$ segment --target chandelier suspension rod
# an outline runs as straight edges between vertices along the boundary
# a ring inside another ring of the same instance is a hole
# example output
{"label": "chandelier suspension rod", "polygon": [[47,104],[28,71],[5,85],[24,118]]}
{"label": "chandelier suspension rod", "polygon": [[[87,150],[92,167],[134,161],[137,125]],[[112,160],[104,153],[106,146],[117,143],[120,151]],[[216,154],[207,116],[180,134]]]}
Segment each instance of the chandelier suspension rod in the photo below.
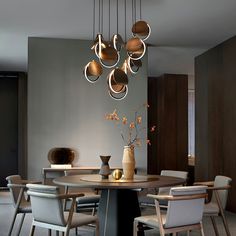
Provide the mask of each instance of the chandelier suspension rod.
{"label": "chandelier suspension rod", "polygon": [[142,7],[142,0],[140,0],[140,21],[142,18],[142,9],[141,11]]}
{"label": "chandelier suspension rod", "polygon": [[99,1],[98,3],[99,7],[98,5],[99,10],[98,19],[98,30],[100,35],[101,31],[101,21],[100,23],[101,15],[100,17],[101,11],[100,7],[101,3],[100,5],[100,0]]}
{"label": "chandelier suspension rod", "polygon": [[109,41],[110,39],[110,24],[111,26],[110,21],[111,19],[110,14],[111,8],[110,4],[110,0],[109,1],[109,23],[108,36]]}
{"label": "chandelier suspension rod", "polygon": [[125,1],[124,5],[125,9],[125,44],[127,41],[127,32],[126,34],[127,29],[126,28],[127,16],[126,15],[127,11],[126,7],[127,8],[126,4],[126,0],[123,1]]}
{"label": "chandelier suspension rod", "polygon": [[134,23],[134,0],[132,0],[132,10],[131,8],[132,12],[132,26]]}
{"label": "chandelier suspension rod", "polygon": [[117,16],[117,30],[116,34],[118,34],[119,28],[119,24],[118,11],[118,0],[116,0],[116,4],[117,10],[116,14]]}
{"label": "chandelier suspension rod", "polygon": [[93,0],[93,41],[95,38],[95,0]]}
{"label": "chandelier suspension rod", "polygon": [[101,0],[101,32],[103,35],[103,0]]}

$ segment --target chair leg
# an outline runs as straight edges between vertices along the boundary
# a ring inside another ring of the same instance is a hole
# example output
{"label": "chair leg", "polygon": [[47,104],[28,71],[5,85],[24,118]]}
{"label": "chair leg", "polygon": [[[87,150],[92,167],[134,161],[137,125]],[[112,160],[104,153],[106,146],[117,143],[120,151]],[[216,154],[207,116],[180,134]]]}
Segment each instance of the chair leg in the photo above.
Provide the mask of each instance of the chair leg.
{"label": "chair leg", "polygon": [[205,236],[203,228],[203,225],[201,221],[200,224],[200,230],[201,236]]}
{"label": "chair leg", "polygon": [[138,222],[136,221],[134,221],[133,226],[133,236],[137,236],[138,226]]}
{"label": "chair leg", "polygon": [[22,226],[24,221],[25,215],[25,213],[23,213],[20,221],[19,228],[17,234],[17,236],[19,236],[21,231]]}
{"label": "chair leg", "polygon": [[34,235],[35,227],[35,225],[32,225],[31,227],[30,234],[28,235],[33,236]]}
{"label": "chair leg", "polygon": [[8,234],[8,236],[11,236],[14,225],[18,211],[17,213],[17,210],[15,210],[13,218],[11,224]]}
{"label": "chair leg", "polygon": [[56,231],[56,236],[59,236],[59,231]]}
{"label": "chair leg", "polygon": [[218,233],[217,225],[215,221],[215,218],[212,216],[210,216],[210,220],[211,219],[214,230],[216,236],[219,236],[219,231]]}
{"label": "chair leg", "polygon": [[76,226],[75,230],[75,234],[78,235],[78,228]]}
{"label": "chair leg", "polygon": [[65,236],[69,236],[69,229],[67,229],[65,233]]}
{"label": "chair leg", "polygon": [[95,234],[95,236],[99,236],[99,221],[97,219],[96,223]]}
{"label": "chair leg", "polygon": [[51,236],[51,229],[48,229],[48,236]]}
{"label": "chair leg", "polygon": [[221,214],[223,222],[227,236],[231,236],[229,229],[229,227],[224,213],[222,210]]}
{"label": "chair leg", "polygon": [[190,236],[190,231],[188,229],[187,234],[187,236]]}

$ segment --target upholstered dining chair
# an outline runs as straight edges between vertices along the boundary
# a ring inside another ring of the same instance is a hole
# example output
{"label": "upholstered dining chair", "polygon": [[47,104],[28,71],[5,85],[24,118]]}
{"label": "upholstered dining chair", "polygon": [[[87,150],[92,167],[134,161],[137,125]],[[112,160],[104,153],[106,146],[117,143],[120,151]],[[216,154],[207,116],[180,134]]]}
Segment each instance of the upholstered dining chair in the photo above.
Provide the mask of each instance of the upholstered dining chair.
{"label": "upholstered dining chair", "polygon": [[[91,215],[95,215],[97,208],[99,204],[100,199],[100,195],[96,194],[98,193],[94,194],[90,191],[89,193],[82,196],[76,198],[76,208],[77,212],[82,211],[80,210],[87,211],[91,211]],[[88,174],[88,171],[76,170],[67,170],[63,173],[65,173],[65,176],[78,175]],[[65,193],[66,195],[69,191],[69,187],[67,185],[65,188]],[[66,205],[66,200],[65,203]]]}
{"label": "upholstered dining chair", "polygon": [[[88,215],[74,212],[74,208],[76,203],[76,198],[82,195],[77,193],[63,194],[59,194],[59,187],[55,186],[44,185],[34,184],[26,184],[28,189],[27,193],[30,197],[32,209],[33,220],[31,229],[30,236],[34,235],[35,228],[36,226],[49,229],[50,231],[52,230],[61,231],[64,235],[68,236],[71,228],[75,228],[83,225],[94,224],[96,225],[95,234],[98,235],[99,225],[97,216]],[[69,212],[64,212],[63,205],[63,200],[68,198],[72,198],[72,203]]]}
{"label": "upholstered dining chair", "polygon": [[31,213],[31,207],[30,203],[25,197],[26,183],[30,182],[27,180],[23,180],[20,175],[12,175],[10,176],[9,176],[5,179],[9,182],[8,183],[7,185],[10,191],[10,194],[13,205],[15,209],[13,217],[8,234],[8,236],[10,236],[12,233],[16,218],[18,214],[22,214],[22,216],[20,222],[19,227],[17,231],[17,235],[20,235],[20,233],[26,213]]}
{"label": "upholstered dining chair", "polygon": [[229,229],[229,227],[224,213],[226,206],[228,194],[228,190],[229,190],[231,186],[230,186],[232,179],[228,177],[220,175],[216,176],[214,181],[202,182],[196,182],[195,185],[206,185],[208,186],[208,190],[212,190],[212,197],[210,201],[211,202],[206,203],[204,209],[204,216],[209,216],[211,219],[214,229],[216,235],[219,236],[219,234],[215,220],[215,217],[220,216],[222,217],[222,219],[227,236],[231,236]]}
{"label": "upholstered dining chair", "polygon": [[[138,232],[139,224],[142,226],[147,226],[151,228],[155,228],[159,230],[161,236],[172,233],[175,236],[177,232],[182,232],[187,231],[189,235],[189,230],[199,229],[202,236],[204,236],[204,233],[202,224],[202,220],[204,205],[205,198],[207,197],[206,190],[207,186],[189,186],[187,187],[172,187],[170,191],[169,195],[155,195],[149,194],[146,196],[153,198],[155,201],[156,211],[156,215],[151,215],[136,217],[134,220],[134,226],[133,235],[136,236]],[[159,203],[160,200],[164,200],[168,201],[167,211],[161,211]]]}
{"label": "upholstered dining chair", "polygon": [[[184,171],[166,170],[162,170],[160,174],[162,176],[168,176],[180,178],[185,179],[183,180],[187,181],[188,173],[189,172]],[[142,197],[140,197],[140,204],[146,206],[155,206],[154,199],[144,196]],[[153,193],[155,194],[162,195],[168,195],[171,188],[172,187],[162,187],[158,189],[153,189]],[[166,208],[167,206],[167,201],[166,201],[163,200],[158,203],[163,207],[161,208]]]}

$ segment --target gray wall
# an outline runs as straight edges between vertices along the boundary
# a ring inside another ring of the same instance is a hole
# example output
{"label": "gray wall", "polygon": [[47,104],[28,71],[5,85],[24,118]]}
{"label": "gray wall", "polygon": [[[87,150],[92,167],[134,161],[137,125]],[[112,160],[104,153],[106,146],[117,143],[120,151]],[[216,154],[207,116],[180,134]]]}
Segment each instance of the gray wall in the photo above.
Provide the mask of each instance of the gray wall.
{"label": "gray wall", "polygon": [[[140,105],[147,101],[147,55],[143,60],[143,67],[135,77],[131,77],[129,83],[129,93],[126,99],[122,101],[116,101],[110,98],[107,92],[107,88],[106,77],[101,78],[96,84],[91,84],[87,82],[83,75],[83,68],[86,63],[95,57],[90,49],[92,41],[64,39],[29,38],[28,93],[28,177],[33,178],[40,178],[41,168],[50,166],[47,157],[48,151],[53,147],[71,147],[77,150],[79,154],[79,158],[74,161],[74,165],[85,166],[100,166],[101,162],[99,156],[101,154],[109,154],[112,156],[110,160],[110,166],[121,166],[123,147],[124,146],[119,131],[115,125],[104,119],[106,113],[112,112],[116,108],[124,114],[134,114],[131,112]],[[146,169],[146,146],[145,144],[140,148],[136,148],[135,153],[137,166]],[[143,111],[144,117],[144,124],[147,124],[146,111]],[[104,75],[108,73],[104,71]]]}

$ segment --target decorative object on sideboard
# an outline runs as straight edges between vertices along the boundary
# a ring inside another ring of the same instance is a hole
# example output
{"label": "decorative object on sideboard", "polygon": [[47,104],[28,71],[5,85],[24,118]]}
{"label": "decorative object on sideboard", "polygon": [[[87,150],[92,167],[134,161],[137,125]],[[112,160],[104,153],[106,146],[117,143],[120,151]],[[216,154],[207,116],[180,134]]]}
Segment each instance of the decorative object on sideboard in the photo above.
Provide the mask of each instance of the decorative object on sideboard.
{"label": "decorative object on sideboard", "polygon": [[108,163],[110,159],[111,156],[109,154],[108,156],[104,155],[100,155],[100,158],[102,161],[101,167],[99,173],[102,177],[102,179],[108,179],[109,176],[111,172],[109,165],[109,163]]}
{"label": "decorative object on sideboard", "polygon": [[[83,71],[86,79],[91,83],[95,83],[103,73],[103,68],[111,69],[107,77],[108,92],[111,97],[116,100],[122,100],[128,95],[128,75],[137,73],[140,67],[142,67],[142,58],[145,54],[146,50],[146,45],[144,41],[148,39],[151,33],[151,29],[148,23],[142,20],[142,1],[139,0],[139,7],[135,0],[130,1],[132,29],[132,38],[127,40],[127,0],[124,0],[124,6],[120,6],[117,0],[115,1],[107,0],[108,5],[106,9],[103,4],[103,0],[99,0],[96,6],[95,0],[94,0],[93,7],[93,38],[94,42],[91,48],[96,56],[99,62],[93,60],[87,63]],[[124,7],[124,41],[119,30],[119,24],[121,21],[118,16],[122,15],[119,11]],[[111,31],[113,28],[111,25],[111,15],[113,7],[116,8],[116,31],[111,37]],[[120,53],[123,47],[126,51],[127,57],[119,66],[120,58]],[[105,18],[104,11],[108,9],[108,32],[103,32],[106,25],[104,19]],[[97,28],[97,35],[95,39],[96,23],[98,23]],[[104,39],[105,33],[107,33],[108,39]],[[96,14],[96,7],[98,11]]]}
{"label": "decorative object on sideboard", "polygon": [[59,147],[61,148],[54,148],[50,149],[50,150],[48,154],[48,159],[50,163],[52,168],[59,168],[61,167],[66,168],[70,168],[72,167],[72,163],[76,156],[76,152],[73,149],[64,147]]}

